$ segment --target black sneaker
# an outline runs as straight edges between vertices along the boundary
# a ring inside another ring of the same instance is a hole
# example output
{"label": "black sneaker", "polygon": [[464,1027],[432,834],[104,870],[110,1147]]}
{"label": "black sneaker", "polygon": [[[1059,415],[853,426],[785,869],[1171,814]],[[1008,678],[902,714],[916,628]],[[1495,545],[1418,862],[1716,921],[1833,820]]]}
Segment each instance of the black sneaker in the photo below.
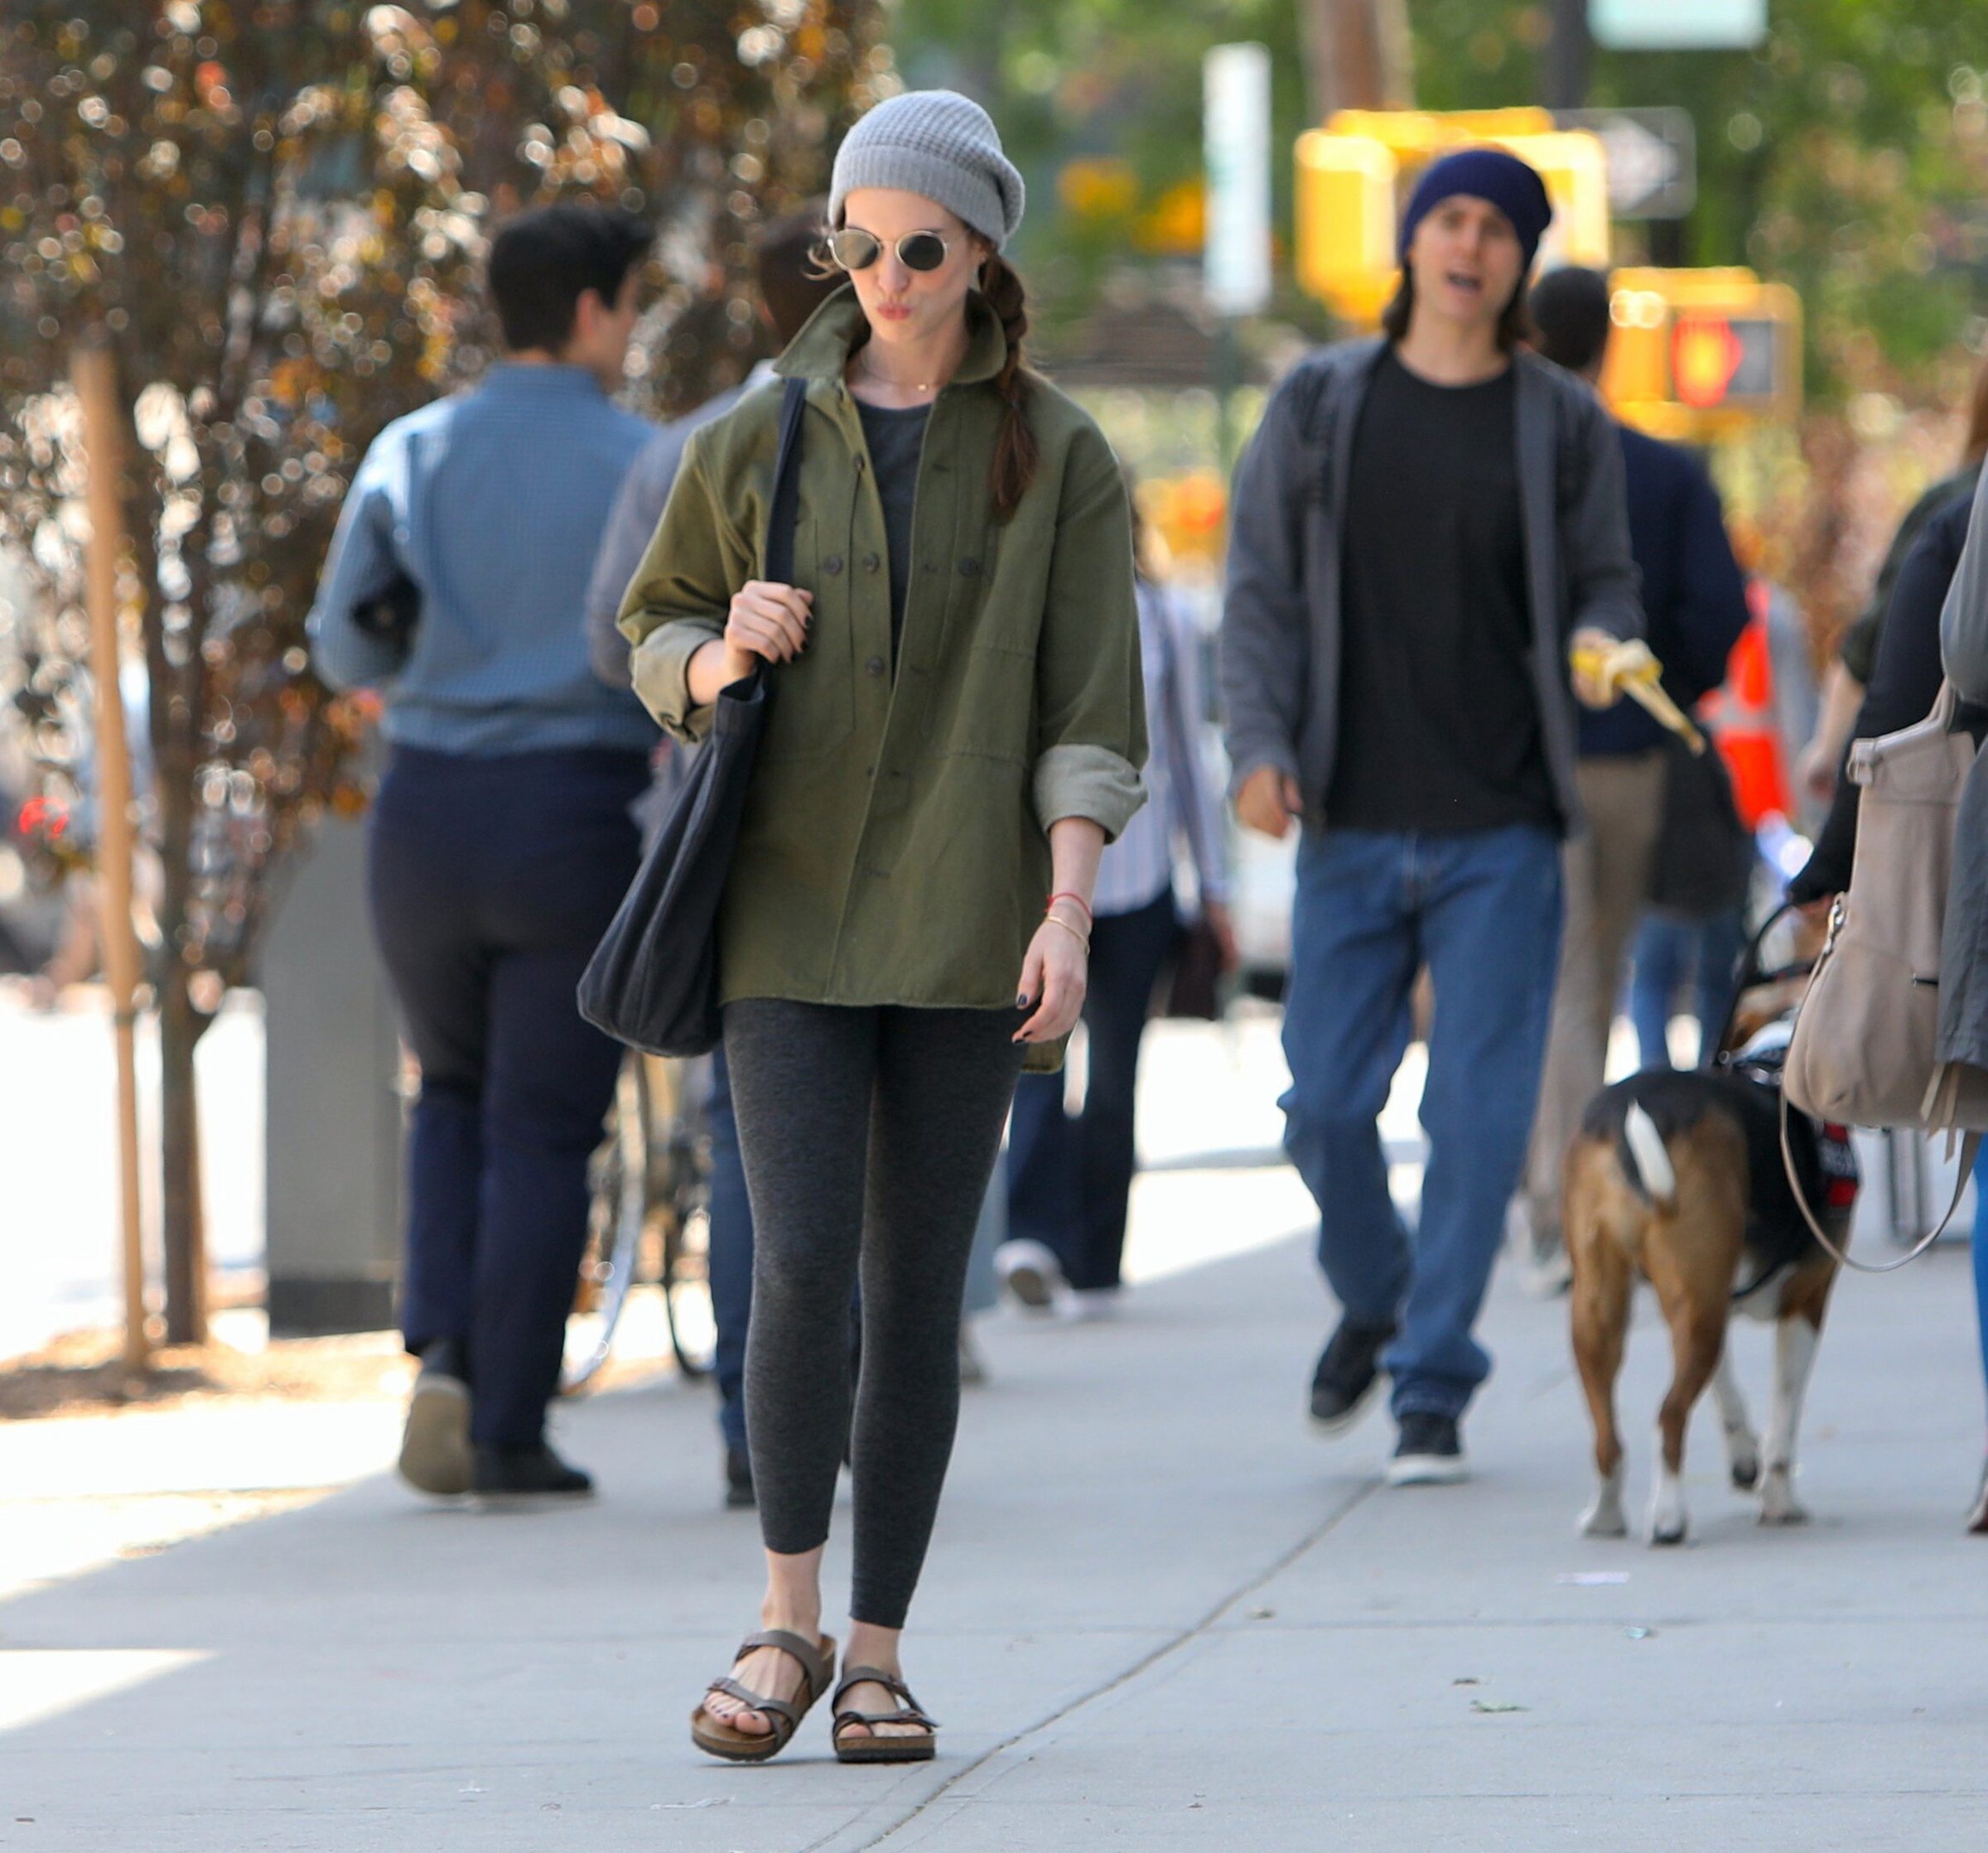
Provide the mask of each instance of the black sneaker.
{"label": "black sneaker", "polygon": [[1398,1445],[1386,1469],[1388,1484],[1397,1486],[1455,1484],[1467,1479],[1469,1472],[1455,1419],[1428,1411],[1409,1411],[1400,1417]]}
{"label": "black sneaker", "polygon": [[542,1445],[536,1448],[513,1450],[479,1445],[475,1450],[473,1490],[480,1495],[577,1497],[591,1494],[594,1488],[591,1475],[564,1462],[550,1447]]}
{"label": "black sneaker", "polygon": [[726,1493],[725,1505],[729,1509],[751,1509],[756,1508],[756,1494],[750,1457],[745,1450],[726,1447],[725,1460]]}
{"label": "black sneaker", "polygon": [[1372,1402],[1383,1379],[1379,1366],[1380,1355],[1394,1334],[1395,1326],[1363,1326],[1344,1318],[1322,1353],[1315,1373],[1310,1405],[1311,1423],[1320,1431],[1331,1436],[1344,1432],[1358,1422]]}

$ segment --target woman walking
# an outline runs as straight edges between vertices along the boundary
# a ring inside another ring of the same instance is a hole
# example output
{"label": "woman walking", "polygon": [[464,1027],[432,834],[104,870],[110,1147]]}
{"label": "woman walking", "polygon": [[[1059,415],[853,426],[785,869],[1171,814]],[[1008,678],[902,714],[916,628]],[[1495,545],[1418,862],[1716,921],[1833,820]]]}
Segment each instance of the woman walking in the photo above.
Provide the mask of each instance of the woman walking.
{"label": "woman walking", "polygon": [[[636,687],[662,724],[683,740],[704,734],[720,692],[768,664],[771,701],[719,923],[724,1037],[758,1242],[746,1371],[747,1431],[768,1565],[761,1625],[692,1716],[696,1744],[736,1761],[774,1755],[832,1683],[834,1643],[821,1633],[820,1561],[844,1446],[852,1449],[855,1537],[849,1649],[832,1701],[836,1754],[848,1762],[929,1758],[936,1728],[905,1684],[899,1637],[926,1551],[957,1422],[958,1309],[972,1232],[1023,1060],[1052,1067],[1082,1007],[1098,857],[1141,804],[1146,747],[1127,496],[1109,447],[1085,414],[1023,366],[1024,291],[998,251],[1021,220],[1024,187],[983,111],[957,94],[926,91],[881,104],[847,136],[834,165],[826,252],[852,282],[814,315],[775,370],[806,384],[792,586],[760,578],[782,392],[765,388],[693,437],[661,525],[622,607]],[[852,1424],[846,1309],[860,1268],[865,1337]]]}

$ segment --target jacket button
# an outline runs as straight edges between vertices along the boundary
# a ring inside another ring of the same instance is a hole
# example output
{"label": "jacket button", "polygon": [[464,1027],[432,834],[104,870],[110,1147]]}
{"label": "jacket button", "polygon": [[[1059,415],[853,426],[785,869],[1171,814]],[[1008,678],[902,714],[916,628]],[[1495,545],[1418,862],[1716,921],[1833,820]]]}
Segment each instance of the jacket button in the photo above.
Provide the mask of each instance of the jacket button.
{"label": "jacket button", "polygon": [[824,571],[832,575],[840,574],[843,563],[842,557],[838,555],[830,555],[823,562]]}
{"label": "jacket button", "polygon": [[873,553],[864,557],[862,565],[866,572],[874,573],[879,570],[881,564],[880,557]]}
{"label": "jacket button", "polygon": [[980,569],[980,562],[977,557],[964,557],[958,562],[958,570],[963,576],[969,577],[976,576]]}
{"label": "jacket button", "polygon": [[884,660],[881,656],[874,656],[869,659],[866,665],[868,673],[874,677],[881,677],[884,673],[885,666]]}

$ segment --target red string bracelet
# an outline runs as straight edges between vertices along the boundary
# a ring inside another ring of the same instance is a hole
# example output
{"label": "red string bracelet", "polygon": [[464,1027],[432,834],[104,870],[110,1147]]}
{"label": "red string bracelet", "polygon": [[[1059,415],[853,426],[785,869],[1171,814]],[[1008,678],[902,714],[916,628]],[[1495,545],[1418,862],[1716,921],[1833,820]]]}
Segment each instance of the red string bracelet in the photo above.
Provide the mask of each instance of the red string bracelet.
{"label": "red string bracelet", "polygon": [[1070,900],[1083,910],[1088,920],[1094,922],[1094,913],[1091,907],[1077,895],[1071,892],[1059,892],[1049,895],[1045,908],[1051,907],[1059,900]]}

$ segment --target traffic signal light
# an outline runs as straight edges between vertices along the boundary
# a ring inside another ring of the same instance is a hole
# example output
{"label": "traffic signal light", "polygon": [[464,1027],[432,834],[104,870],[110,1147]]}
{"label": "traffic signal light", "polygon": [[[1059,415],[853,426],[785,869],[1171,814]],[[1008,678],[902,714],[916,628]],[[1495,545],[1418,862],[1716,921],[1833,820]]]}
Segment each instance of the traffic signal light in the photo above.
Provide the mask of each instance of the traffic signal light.
{"label": "traffic signal light", "polygon": [[1700,438],[1759,419],[1793,417],[1800,405],[1800,306],[1793,292],[1784,286],[1764,283],[1746,268],[1666,270],[1638,268],[1617,271],[1611,278],[1611,335],[1600,385],[1604,398],[1624,421],[1658,437]]}

